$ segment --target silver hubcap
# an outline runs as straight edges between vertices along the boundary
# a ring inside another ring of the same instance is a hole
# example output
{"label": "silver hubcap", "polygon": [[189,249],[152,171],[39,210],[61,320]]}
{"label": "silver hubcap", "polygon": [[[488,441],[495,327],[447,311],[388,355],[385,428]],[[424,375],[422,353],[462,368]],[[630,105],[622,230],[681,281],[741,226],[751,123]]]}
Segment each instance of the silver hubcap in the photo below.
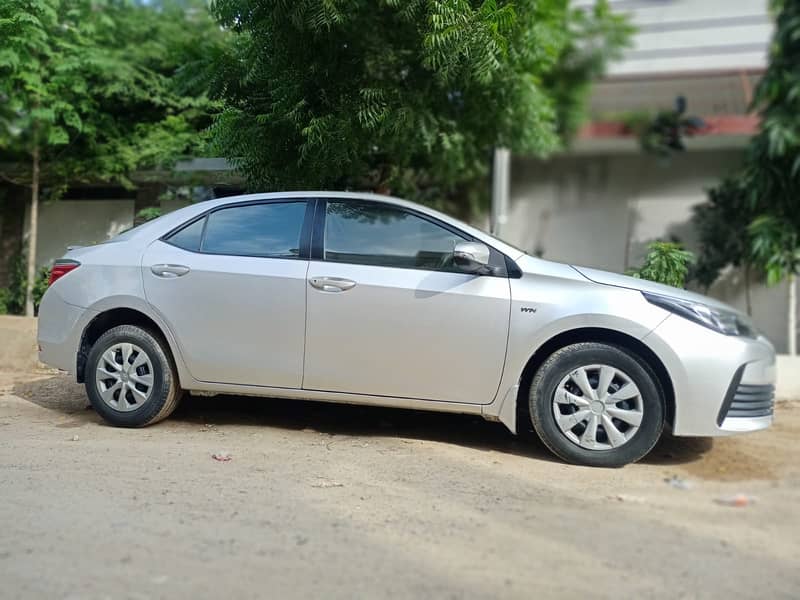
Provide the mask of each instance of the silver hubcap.
{"label": "silver hubcap", "polygon": [[559,429],[569,440],[583,448],[591,450],[606,450],[624,445],[635,435],[641,425],[643,414],[643,403],[639,389],[628,375],[619,369],[606,365],[588,365],[574,370],[561,380],[555,392],[553,400],[553,413]]}
{"label": "silver hubcap", "polygon": [[103,353],[96,369],[95,378],[97,389],[104,402],[113,409],[126,412],[138,409],[150,399],[153,386],[153,368],[150,358],[140,347],[131,343],[119,343],[110,347]]}

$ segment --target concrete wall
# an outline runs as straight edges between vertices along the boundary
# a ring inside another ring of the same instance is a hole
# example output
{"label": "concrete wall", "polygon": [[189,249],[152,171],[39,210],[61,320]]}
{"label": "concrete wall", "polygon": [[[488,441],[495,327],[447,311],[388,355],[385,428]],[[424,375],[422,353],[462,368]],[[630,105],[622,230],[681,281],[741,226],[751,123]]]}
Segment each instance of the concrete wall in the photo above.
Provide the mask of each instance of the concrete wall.
{"label": "concrete wall", "polygon": [[[39,224],[37,244],[37,262],[40,266],[49,265],[64,254],[68,245],[89,245],[104,241],[133,226],[135,213],[135,199],[96,200],[63,200],[41,203],[39,210]],[[189,200],[166,200],[158,203],[164,213],[189,205]],[[25,231],[28,231],[29,215],[29,206],[25,214]]]}
{"label": "concrete wall", "polygon": [[[65,253],[68,245],[89,245],[104,241],[133,226],[134,210],[134,200],[118,200],[62,200],[42,203],[39,208],[39,222],[37,244],[37,263],[41,266],[50,264]],[[25,231],[29,230],[29,206],[26,211],[25,224]]]}
{"label": "concrete wall", "polygon": [[37,330],[37,322],[36,318],[0,315],[0,371],[29,371],[39,367],[36,338]]}
{"label": "concrete wall", "polygon": [[[741,152],[716,150],[690,152],[674,157],[668,164],[641,153],[577,156],[556,158],[545,163],[534,159],[515,158],[512,165],[511,202],[508,222],[500,236],[528,252],[548,259],[620,272],[640,265],[649,241],[676,238],[693,250],[697,250],[697,239],[690,220],[693,206],[705,201],[705,190],[740,163]],[[752,289],[753,319],[782,353],[787,349],[787,292],[785,284],[770,289],[756,284]],[[745,310],[745,297],[741,274],[732,268],[710,289],[709,294]]]}
{"label": "concrete wall", "polygon": [[[609,0],[613,11],[627,15],[636,28],[632,46],[624,52],[622,60],[611,65],[610,76],[628,76],[634,74],[652,75],[662,73],[763,68],[766,63],[769,42],[773,27],[769,16],[767,0]],[[590,8],[597,0],[573,0],[572,6]]]}

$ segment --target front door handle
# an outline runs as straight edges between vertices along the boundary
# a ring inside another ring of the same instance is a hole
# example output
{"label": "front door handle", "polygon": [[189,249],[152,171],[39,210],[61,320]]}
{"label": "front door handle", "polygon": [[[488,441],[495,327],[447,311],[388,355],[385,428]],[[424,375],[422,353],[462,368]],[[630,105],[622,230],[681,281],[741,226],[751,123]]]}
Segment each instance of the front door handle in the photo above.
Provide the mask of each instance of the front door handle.
{"label": "front door handle", "polygon": [[158,277],[167,278],[175,278],[186,274],[190,271],[189,267],[183,265],[167,264],[157,264],[152,266],[151,267],[151,272]]}
{"label": "front door handle", "polygon": [[355,287],[356,282],[351,280],[337,277],[313,277],[308,280],[310,285],[315,288],[325,292],[339,292],[346,291]]}

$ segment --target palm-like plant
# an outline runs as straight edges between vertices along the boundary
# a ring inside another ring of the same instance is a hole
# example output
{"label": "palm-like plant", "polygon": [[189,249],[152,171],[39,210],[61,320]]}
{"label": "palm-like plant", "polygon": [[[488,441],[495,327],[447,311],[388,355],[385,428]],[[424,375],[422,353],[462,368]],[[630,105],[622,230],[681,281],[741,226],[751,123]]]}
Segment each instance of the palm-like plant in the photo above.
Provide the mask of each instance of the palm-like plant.
{"label": "palm-like plant", "polygon": [[800,271],[800,237],[797,230],[789,223],[768,215],[757,218],[749,227],[752,243],[753,256],[758,263],[763,265],[767,275],[767,284],[775,285],[784,279],[788,279],[788,351],[790,355],[795,355],[797,351],[796,341],[797,335],[797,324],[796,320],[797,310],[797,276]]}
{"label": "palm-like plant", "polygon": [[656,241],[648,245],[648,251],[643,265],[640,269],[630,272],[632,276],[680,288],[684,287],[690,264],[694,261],[694,253],[684,250],[679,243],[671,242],[662,242]]}
{"label": "palm-like plant", "polygon": [[756,90],[752,110],[757,110],[761,120],[760,130],[749,143],[743,167],[710,193],[724,199],[730,208],[738,204],[742,208],[728,217],[748,226],[746,236],[738,235],[738,227],[731,227],[731,236],[739,236],[750,244],[746,252],[739,256],[735,244],[722,243],[718,240],[709,245],[707,236],[701,231],[705,253],[724,250],[725,256],[720,266],[741,261],[746,265],[751,264],[764,272],[769,284],[775,284],[786,278],[789,284],[788,345],[789,354],[795,354],[797,347],[797,314],[796,281],[800,265],[800,146],[800,71],[797,67],[800,62],[800,1],[772,0],[771,5],[776,14],[776,25],[771,47],[769,65]]}

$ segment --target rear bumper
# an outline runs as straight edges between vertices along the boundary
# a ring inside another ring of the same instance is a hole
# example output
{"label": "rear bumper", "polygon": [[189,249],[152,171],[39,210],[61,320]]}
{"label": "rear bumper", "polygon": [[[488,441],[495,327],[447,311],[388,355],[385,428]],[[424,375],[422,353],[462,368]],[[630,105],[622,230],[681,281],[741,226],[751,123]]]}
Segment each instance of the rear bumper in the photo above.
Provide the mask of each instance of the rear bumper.
{"label": "rear bumper", "polygon": [[50,288],[45,294],[42,300],[39,311],[37,340],[39,348],[39,360],[48,365],[71,373],[75,373],[77,355],[81,340],[82,333],[89,322],[98,314],[94,311],[69,304],[60,297],[55,288]]}
{"label": "rear bumper", "polygon": [[672,381],[675,395],[675,413],[672,426],[673,434],[681,436],[721,436],[767,429],[772,423],[772,416],[775,376],[775,350],[766,338],[753,339],[740,337],[725,336],[673,314],[643,340],[662,358]]}

